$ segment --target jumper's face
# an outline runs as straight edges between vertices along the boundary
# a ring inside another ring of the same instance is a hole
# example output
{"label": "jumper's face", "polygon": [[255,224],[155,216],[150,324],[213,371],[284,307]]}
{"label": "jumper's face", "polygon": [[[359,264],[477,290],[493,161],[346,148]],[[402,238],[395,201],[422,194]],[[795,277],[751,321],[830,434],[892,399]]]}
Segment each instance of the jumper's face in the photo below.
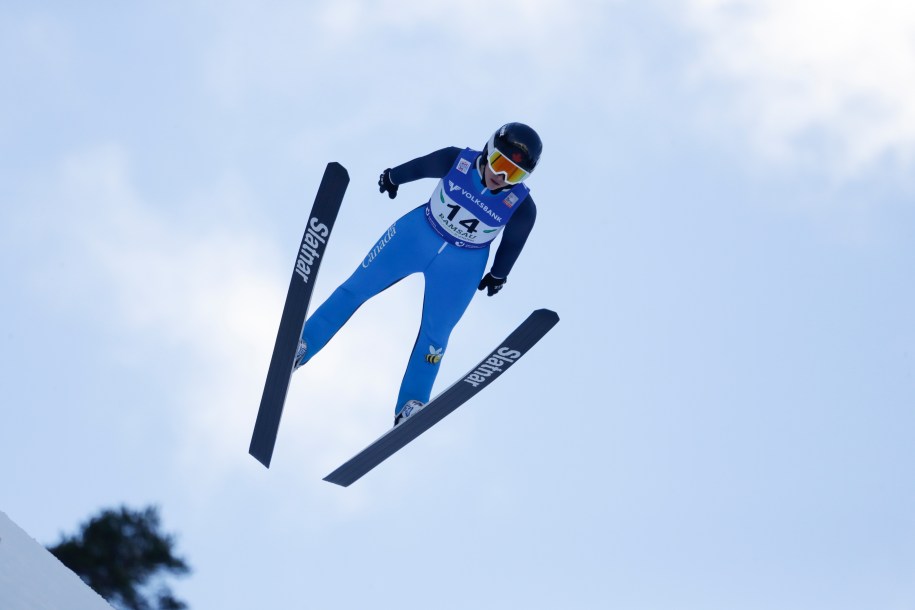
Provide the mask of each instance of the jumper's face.
{"label": "jumper's face", "polygon": [[495,173],[489,165],[488,163],[484,163],[483,180],[485,186],[490,190],[496,190],[509,185],[505,178],[505,175],[501,173]]}

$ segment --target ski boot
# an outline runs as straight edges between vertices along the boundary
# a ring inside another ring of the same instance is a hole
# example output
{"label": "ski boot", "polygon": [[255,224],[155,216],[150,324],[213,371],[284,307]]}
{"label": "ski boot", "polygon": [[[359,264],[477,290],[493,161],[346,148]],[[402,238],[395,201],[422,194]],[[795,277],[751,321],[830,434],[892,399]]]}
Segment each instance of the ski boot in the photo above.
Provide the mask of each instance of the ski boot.
{"label": "ski boot", "polygon": [[294,371],[301,367],[304,363],[303,361],[305,357],[307,350],[307,346],[304,340],[300,338],[294,360],[293,371]]}
{"label": "ski boot", "polygon": [[425,407],[425,403],[417,400],[408,400],[401,409],[395,416],[394,425],[395,427],[405,420],[418,412]]}

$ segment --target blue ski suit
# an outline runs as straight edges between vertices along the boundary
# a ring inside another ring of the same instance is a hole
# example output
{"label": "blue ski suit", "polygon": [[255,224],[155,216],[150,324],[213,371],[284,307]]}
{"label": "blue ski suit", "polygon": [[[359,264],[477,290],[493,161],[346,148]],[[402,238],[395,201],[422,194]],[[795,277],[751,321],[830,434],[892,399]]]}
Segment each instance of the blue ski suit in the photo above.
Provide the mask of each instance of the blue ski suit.
{"label": "blue ski suit", "polygon": [[413,399],[428,402],[451,332],[467,308],[485,271],[493,238],[501,233],[502,237],[491,270],[494,277],[507,278],[535,222],[536,208],[525,184],[511,185],[493,192],[487,189],[482,180],[481,152],[473,150],[448,147],[393,168],[390,173],[391,182],[398,185],[424,178],[440,178],[430,200],[404,215],[391,225],[366,255],[351,276],[333,292],[305,323],[302,333],[307,349],[303,363],[315,356],[364,302],[410,274],[422,272],[425,280],[423,309],[419,333],[407,365],[395,407],[395,416],[407,401]]}

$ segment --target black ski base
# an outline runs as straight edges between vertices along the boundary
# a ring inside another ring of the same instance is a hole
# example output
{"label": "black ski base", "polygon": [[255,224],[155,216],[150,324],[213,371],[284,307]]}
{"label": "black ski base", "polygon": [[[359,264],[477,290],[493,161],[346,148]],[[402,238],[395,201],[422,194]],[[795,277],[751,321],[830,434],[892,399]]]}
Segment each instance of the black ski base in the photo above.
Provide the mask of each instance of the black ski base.
{"label": "black ski base", "polygon": [[269,468],[275,445],[281,417],[293,368],[293,362],[319,268],[349,181],[348,171],[340,163],[332,162],[326,166],[297,255],[256,420],[248,452],[265,466]]}
{"label": "black ski base", "polygon": [[323,480],[343,486],[349,486],[470,399],[510,368],[560,320],[555,312],[545,309],[535,311],[495,349],[471,371],[431,401],[421,410],[390,430],[358,454],[328,475]]}

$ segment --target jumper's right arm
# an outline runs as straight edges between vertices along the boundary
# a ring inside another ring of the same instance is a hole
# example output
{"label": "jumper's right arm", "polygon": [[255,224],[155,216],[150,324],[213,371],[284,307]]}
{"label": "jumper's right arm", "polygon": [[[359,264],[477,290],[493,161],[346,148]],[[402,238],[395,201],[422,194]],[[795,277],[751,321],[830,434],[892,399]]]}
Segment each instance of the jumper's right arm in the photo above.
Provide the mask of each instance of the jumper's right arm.
{"label": "jumper's right arm", "polygon": [[417,180],[423,178],[440,178],[447,174],[456,159],[460,153],[460,149],[456,147],[448,147],[399,165],[393,169],[389,168],[383,171],[378,180],[379,192],[383,193],[387,192],[391,199],[395,198],[400,184]]}
{"label": "jumper's right arm", "polygon": [[447,147],[397,166],[390,170],[390,179],[394,185],[398,185],[424,178],[441,178],[447,174],[462,150],[456,147]]}

